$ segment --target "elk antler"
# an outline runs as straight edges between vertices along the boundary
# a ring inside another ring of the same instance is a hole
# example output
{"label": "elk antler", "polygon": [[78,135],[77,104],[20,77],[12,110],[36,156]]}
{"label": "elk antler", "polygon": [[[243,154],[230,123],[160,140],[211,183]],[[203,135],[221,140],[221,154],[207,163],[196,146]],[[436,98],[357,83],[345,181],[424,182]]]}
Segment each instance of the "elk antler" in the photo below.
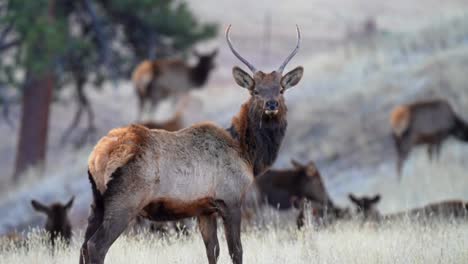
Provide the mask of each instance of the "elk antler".
{"label": "elk antler", "polygon": [[298,25],[296,25],[297,35],[297,43],[295,48],[278,69],[278,72],[282,73],[284,69],[289,62],[295,55],[298,51],[300,46],[301,35],[300,30]]}
{"label": "elk antler", "polygon": [[256,73],[257,72],[256,68],[245,59],[233,48],[230,38],[230,30],[231,26],[230,24],[226,30],[226,39],[231,50],[234,55],[249,68],[252,72],[252,73]]}

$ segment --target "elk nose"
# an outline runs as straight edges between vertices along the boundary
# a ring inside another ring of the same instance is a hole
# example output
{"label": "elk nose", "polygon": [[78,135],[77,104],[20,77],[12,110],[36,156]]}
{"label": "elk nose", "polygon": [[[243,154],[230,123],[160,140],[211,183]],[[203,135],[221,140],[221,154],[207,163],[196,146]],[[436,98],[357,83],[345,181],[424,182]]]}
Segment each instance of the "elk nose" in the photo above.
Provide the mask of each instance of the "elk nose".
{"label": "elk nose", "polygon": [[270,100],[266,102],[265,106],[267,110],[271,110],[272,111],[277,110],[277,109],[279,105],[278,101],[274,100]]}

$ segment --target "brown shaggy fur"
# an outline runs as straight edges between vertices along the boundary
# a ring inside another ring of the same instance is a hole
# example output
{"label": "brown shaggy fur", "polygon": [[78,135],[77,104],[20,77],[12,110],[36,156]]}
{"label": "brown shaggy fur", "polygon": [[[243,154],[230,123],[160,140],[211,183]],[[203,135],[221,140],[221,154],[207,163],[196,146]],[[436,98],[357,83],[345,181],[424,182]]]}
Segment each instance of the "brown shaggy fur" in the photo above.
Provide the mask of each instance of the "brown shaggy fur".
{"label": "brown shaggy fur", "polygon": [[98,190],[102,193],[106,190],[107,184],[111,179],[112,173],[118,168],[124,165],[133,157],[138,154],[147,143],[147,139],[149,136],[149,132],[147,128],[137,125],[131,125],[133,126],[114,129],[109,132],[107,136],[101,138],[90,155],[88,161],[88,167],[90,172],[93,176]]}

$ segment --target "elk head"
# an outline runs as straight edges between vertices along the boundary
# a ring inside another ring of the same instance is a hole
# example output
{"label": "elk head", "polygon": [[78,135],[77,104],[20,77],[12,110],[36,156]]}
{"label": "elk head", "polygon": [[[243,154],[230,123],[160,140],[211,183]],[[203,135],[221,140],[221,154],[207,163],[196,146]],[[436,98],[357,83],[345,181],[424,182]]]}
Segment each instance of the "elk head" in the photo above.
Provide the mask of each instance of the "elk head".
{"label": "elk head", "polygon": [[48,206],[41,203],[35,200],[31,200],[32,207],[37,211],[45,214],[47,217],[45,228],[51,235],[52,245],[57,235],[58,236],[62,236],[68,243],[71,236],[71,227],[68,218],[68,214],[73,204],[74,198],[73,196],[68,202],[64,205],[60,203],[55,203]]}
{"label": "elk head", "polygon": [[308,164],[304,165],[294,160],[290,160],[296,171],[300,172],[300,179],[297,183],[302,196],[312,201],[314,201],[326,206],[333,207],[333,205],[331,201],[323,183],[320,175],[313,161],[310,161]]}
{"label": "elk head", "polygon": [[253,75],[251,75],[240,68],[236,66],[232,69],[234,79],[238,85],[249,90],[255,105],[262,110],[265,117],[272,118],[286,108],[284,101],[283,93],[290,88],[298,84],[302,77],[303,73],[303,67],[300,66],[283,75],[283,71],[288,63],[298,51],[301,37],[299,27],[296,25],[297,33],[297,43],[295,48],[278,69],[269,73],[265,73],[257,69],[237,52],[232,45],[230,38],[230,32],[231,26],[230,24],[226,31],[226,38],[229,46],[234,55],[249,68]]}
{"label": "elk head", "polygon": [[216,56],[218,53],[218,49],[216,49],[210,53],[204,54],[198,53],[197,51],[193,51],[193,53],[198,59],[198,67],[211,70],[211,69],[215,68],[215,65],[214,60]]}
{"label": "elk head", "polygon": [[363,214],[365,216],[369,215],[377,210],[375,207],[380,200],[380,195],[378,194],[373,197],[370,197],[364,196],[360,198],[355,197],[353,194],[349,194],[348,197],[352,203],[356,206],[358,212]]}

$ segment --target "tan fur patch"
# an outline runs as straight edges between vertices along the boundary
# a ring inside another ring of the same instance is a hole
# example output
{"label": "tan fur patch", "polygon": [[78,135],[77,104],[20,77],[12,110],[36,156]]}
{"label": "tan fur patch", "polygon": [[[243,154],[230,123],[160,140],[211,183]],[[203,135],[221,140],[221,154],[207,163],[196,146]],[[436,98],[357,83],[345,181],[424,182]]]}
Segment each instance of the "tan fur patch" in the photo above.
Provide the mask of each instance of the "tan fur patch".
{"label": "tan fur patch", "polygon": [[150,134],[148,129],[141,126],[133,125],[129,127],[117,128],[110,131],[107,136],[102,137],[94,148],[88,159],[88,166],[92,176],[95,181],[97,189],[102,193],[106,190],[107,184],[111,179],[112,173],[118,168],[124,165],[133,157],[143,149]]}
{"label": "tan fur patch", "polygon": [[135,87],[138,91],[140,93],[145,95],[146,91],[148,85],[151,81],[153,77],[153,71],[154,73],[153,64],[150,60],[146,60],[142,62],[135,68],[135,69],[132,74],[132,81]]}
{"label": "tan fur patch", "polygon": [[397,106],[392,112],[390,118],[390,123],[392,127],[393,132],[395,135],[400,136],[406,131],[409,125],[411,116],[410,109],[406,106]]}

